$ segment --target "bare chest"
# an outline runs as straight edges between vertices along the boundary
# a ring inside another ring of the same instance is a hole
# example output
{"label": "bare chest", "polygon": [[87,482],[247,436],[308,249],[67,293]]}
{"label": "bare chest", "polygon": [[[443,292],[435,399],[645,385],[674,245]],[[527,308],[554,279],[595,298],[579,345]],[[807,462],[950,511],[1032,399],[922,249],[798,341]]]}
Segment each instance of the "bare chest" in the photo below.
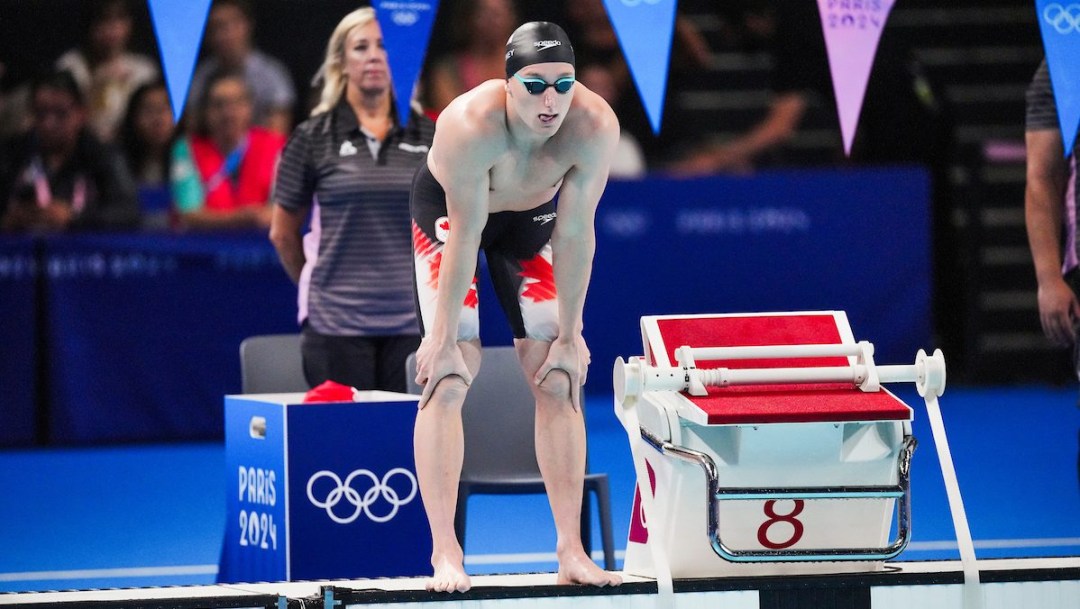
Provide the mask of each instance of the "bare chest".
{"label": "bare chest", "polygon": [[540,153],[529,155],[514,153],[506,153],[496,162],[489,172],[489,209],[491,213],[503,211],[522,211],[534,208],[553,199],[563,179],[570,167],[566,161],[561,161],[553,155]]}

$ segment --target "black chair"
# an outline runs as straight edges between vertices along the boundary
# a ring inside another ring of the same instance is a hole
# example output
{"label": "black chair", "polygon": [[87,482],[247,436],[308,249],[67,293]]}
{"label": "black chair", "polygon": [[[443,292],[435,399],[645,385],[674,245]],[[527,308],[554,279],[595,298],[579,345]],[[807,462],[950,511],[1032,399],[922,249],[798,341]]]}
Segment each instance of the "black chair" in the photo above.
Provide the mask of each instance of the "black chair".
{"label": "black chair", "polygon": [[[470,386],[463,408],[465,451],[456,509],[455,530],[459,542],[464,549],[467,501],[471,494],[545,494],[546,490],[535,456],[534,424],[535,418],[535,400],[522,371],[513,347],[484,347],[481,370]],[[587,473],[585,477],[581,519],[581,536],[586,552],[591,555],[591,510],[590,493],[595,495],[599,511],[605,570],[615,570],[615,563],[608,478],[607,474]],[[414,382],[416,371],[414,353],[408,357],[406,374],[409,392],[419,394],[422,388]]]}
{"label": "black chair", "polygon": [[245,339],[240,344],[240,356],[243,393],[272,393],[305,392],[310,388],[304,377],[299,334],[254,335]]}

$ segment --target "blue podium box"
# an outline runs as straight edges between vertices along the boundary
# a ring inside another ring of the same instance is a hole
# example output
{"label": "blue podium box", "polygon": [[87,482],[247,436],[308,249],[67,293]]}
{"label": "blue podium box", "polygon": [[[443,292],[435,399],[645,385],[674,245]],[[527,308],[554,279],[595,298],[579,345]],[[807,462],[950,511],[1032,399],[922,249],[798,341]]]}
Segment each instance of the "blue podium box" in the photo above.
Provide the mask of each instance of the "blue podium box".
{"label": "blue podium box", "polygon": [[430,573],[431,537],[416,479],[412,437],[418,397],[382,391],[361,391],[356,402],[303,404],[303,393],[237,395],[225,396],[225,428],[227,499],[226,532],[218,578],[221,583],[416,576]]}

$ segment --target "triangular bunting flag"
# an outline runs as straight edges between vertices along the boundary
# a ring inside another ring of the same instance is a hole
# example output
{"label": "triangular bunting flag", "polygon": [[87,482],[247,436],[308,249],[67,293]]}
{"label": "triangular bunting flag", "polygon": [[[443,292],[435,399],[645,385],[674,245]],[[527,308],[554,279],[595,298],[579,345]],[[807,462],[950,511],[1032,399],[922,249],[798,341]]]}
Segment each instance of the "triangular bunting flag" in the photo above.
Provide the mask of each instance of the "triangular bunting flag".
{"label": "triangular bunting flag", "polygon": [[1071,155],[1080,123],[1080,4],[1047,0],[1036,0],[1036,7],[1060,125],[1065,155]]}
{"label": "triangular bunting flag", "polygon": [[604,0],[604,3],[654,132],[659,133],[661,124],[675,21],[676,0]]}
{"label": "triangular bunting flag", "polygon": [[212,0],[189,0],[181,2],[174,0],[149,0],[149,7],[157,38],[166,83],[175,120],[179,121],[184,108],[210,5]]}
{"label": "triangular bunting flag", "polygon": [[420,73],[438,6],[438,0],[377,0],[373,3],[382,32],[395,92],[399,120],[403,124],[407,123],[410,115],[410,102],[415,84]]}
{"label": "triangular bunting flag", "polygon": [[857,126],[868,81],[879,41],[894,0],[857,1],[817,0],[837,106],[845,153],[849,155]]}

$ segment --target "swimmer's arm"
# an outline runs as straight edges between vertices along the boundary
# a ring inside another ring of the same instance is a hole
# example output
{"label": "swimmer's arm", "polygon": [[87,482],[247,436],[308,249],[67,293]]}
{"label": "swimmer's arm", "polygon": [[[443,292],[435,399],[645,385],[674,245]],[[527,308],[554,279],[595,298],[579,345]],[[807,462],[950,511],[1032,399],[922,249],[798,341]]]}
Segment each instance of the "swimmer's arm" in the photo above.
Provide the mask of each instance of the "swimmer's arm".
{"label": "swimmer's arm", "polygon": [[558,200],[558,213],[552,239],[553,271],[558,296],[559,318],[559,340],[574,340],[581,335],[584,300],[590,279],[595,246],[594,218],[597,206],[606,186],[610,165],[618,142],[619,128],[615,115],[607,110],[592,136],[586,138],[582,158],[565,176]]}
{"label": "swimmer's arm", "polygon": [[489,207],[489,146],[475,125],[463,121],[455,124],[441,124],[441,140],[433,148],[434,162],[441,170],[441,182],[446,194],[446,201],[451,228],[443,252],[439,276],[438,299],[430,337],[441,344],[449,346],[456,343],[459,320],[466,295],[474,277],[482,232],[487,220]]}

